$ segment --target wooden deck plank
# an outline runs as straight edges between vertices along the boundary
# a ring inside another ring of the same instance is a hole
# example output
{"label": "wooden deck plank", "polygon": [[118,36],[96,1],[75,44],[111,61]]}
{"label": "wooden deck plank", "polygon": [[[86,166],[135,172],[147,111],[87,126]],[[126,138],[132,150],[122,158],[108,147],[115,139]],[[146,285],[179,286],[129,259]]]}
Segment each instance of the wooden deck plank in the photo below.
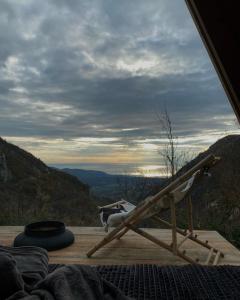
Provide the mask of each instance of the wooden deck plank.
{"label": "wooden deck plank", "polygon": [[[56,251],[49,252],[50,263],[89,264],[93,265],[114,264],[141,264],[145,263],[163,265],[170,264],[181,265],[186,263],[171,253],[146,240],[142,237],[131,231],[126,234],[120,241],[115,240],[99,250],[92,258],[86,258],[86,252],[95,244],[102,239],[105,234],[102,228],[96,227],[68,227],[75,234],[75,243],[67,248]],[[240,251],[215,231],[195,231],[203,241],[208,240],[211,245],[221,250],[225,254],[224,258],[220,260],[220,264],[225,264],[240,265]],[[15,236],[24,230],[22,226],[0,226],[0,244],[8,246],[11,246]],[[207,259],[208,250],[190,241],[187,241],[182,245],[181,250],[185,250],[194,258],[199,258],[202,263]],[[171,230],[165,229],[143,229],[166,242],[170,244],[171,236]],[[180,236],[179,241],[183,238]]]}

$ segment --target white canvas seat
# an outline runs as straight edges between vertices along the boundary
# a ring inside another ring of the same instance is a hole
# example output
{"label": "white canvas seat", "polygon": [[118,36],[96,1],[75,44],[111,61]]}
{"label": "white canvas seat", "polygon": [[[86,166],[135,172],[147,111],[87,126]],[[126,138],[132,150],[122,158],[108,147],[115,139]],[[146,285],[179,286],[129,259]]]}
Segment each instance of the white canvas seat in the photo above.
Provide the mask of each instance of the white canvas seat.
{"label": "white canvas seat", "polygon": [[[118,225],[125,220],[136,207],[135,205],[123,199],[122,200],[112,204],[111,206],[112,208],[121,206],[122,210],[116,213],[113,209],[113,214],[109,214],[107,219],[105,222],[103,216],[104,211],[101,211],[100,215],[100,219],[103,226],[106,232],[108,231],[109,227],[112,227]],[[199,171],[196,171],[192,176],[192,177],[185,182],[180,185],[174,190],[170,194],[174,199],[174,203],[176,204],[185,198],[185,197],[190,190]],[[148,211],[147,214],[142,216],[143,219],[151,217],[151,216],[161,212],[161,210],[168,209],[170,208],[170,196],[166,196],[161,198],[159,202]],[[144,202],[148,201],[153,197],[149,196],[144,201]],[[100,207],[103,208],[105,207]]]}

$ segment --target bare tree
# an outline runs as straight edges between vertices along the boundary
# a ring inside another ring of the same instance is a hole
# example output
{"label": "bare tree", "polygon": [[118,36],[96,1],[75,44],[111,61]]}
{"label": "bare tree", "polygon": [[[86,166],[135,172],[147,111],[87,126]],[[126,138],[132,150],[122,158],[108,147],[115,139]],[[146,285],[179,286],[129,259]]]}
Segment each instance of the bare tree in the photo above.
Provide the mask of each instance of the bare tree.
{"label": "bare tree", "polygon": [[179,148],[178,141],[178,137],[175,135],[173,125],[170,116],[166,107],[163,113],[157,113],[157,117],[160,123],[162,136],[164,142],[159,151],[164,163],[165,169],[165,173],[166,177],[173,178],[177,171],[189,161],[194,156],[180,149]]}

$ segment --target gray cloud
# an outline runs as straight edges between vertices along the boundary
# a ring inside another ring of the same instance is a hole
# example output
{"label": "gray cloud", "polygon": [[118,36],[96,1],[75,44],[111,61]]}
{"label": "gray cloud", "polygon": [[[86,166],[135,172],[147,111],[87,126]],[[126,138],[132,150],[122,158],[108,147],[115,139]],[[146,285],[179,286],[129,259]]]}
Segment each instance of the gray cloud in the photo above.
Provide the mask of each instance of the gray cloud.
{"label": "gray cloud", "polygon": [[[36,138],[31,143],[32,150],[37,139],[62,139],[66,141],[83,137],[97,138],[116,138],[108,145],[121,145],[129,148],[138,146],[137,140],[158,139],[160,128],[155,114],[167,105],[178,135],[191,137],[210,134],[216,136],[228,128],[234,128],[232,111],[221,86],[183,1],[177,0],[171,1],[163,0],[146,1],[80,0],[30,1],[2,0],[0,4],[0,127],[2,136]],[[210,142],[195,139],[195,143],[204,145]],[[223,122],[223,115],[227,121]]]}

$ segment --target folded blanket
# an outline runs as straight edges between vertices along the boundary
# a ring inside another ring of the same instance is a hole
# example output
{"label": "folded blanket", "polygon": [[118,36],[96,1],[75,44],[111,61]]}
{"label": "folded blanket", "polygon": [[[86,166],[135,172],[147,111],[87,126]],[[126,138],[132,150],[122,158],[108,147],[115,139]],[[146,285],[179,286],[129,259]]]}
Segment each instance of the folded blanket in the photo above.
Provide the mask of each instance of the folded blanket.
{"label": "folded blanket", "polygon": [[24,289],[24,283],[21,274],[18,270],[16,266],[16,262],[10,254],[4,253],[0,253],[0,299],[6,299],[20,290]]}
{"label": "folded blanket", "polygon": [[78,265],[61,266],[55,270],[50,274],[48,274],[48,256],[46,251],[37,247],[20,247],[16,248],[6,247],[0,247],[0,299],[15,300],[54,300],[94,300],[100,299],[111,300],[116,299],[118,300],[131,299],[123,295],[121,291],[108,281],[102,278],[96,270],[90,266]]}
{"label": "folded blanket", "polygon": [[[33,286],[38,282],[46,277],[48,273],[48,255],[46,250],[38,247],[27,246],[21,247],[4,247],[0,246],[0,254],[2,257],[6,256],[10,258],[11,256],[11,261],[15,264],[16,272],[19,272],[24,282],[25,289],[29,289]],[[3,273],[0,267],[0,278]]]}

